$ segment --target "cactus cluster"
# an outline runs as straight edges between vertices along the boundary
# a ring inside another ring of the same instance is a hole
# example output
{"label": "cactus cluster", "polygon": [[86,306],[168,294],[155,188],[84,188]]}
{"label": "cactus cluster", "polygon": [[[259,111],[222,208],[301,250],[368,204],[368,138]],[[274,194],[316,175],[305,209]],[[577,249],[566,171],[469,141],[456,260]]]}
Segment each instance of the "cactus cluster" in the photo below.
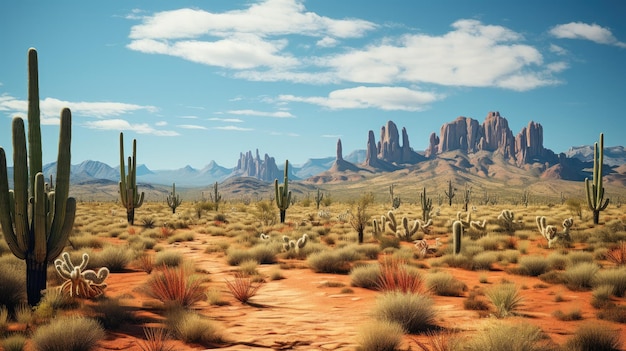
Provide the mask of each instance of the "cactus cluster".
{"label": "cactus cluster", "polygon": [[588,206],[593,213],[593,224],[599,224],[599,213],[605,209],[606,209],[609,203],[609,199],[604,200],[604,190],[602,177],[603,159],[604,140],[603,133],[600,133],[599,142],[594,142],[594,158],[593,177],[591,182],[588,178],[585,178],[585,188]]}
{"label": "cactus cluster", "polygon": [[182,201],[179,196],[176,192],[175,183],[173,183],[172,188],[172,192],[168,195],[166,199],[168,206],[172,209],[172,213],[175,214],[176,208],[181,205]]}
{"label": "cactus cluster", "polygon": [[497,218],[502,229],[508,233],[512,235],[515,231],[516,227],[515,218],[514,212],[506,209],[501,212]]}
{"label": "cactus cluster", "polygon": [[291,193],[288,189],[288,159],[285,163],[284,176],[284,183],[281,185],[278,184],[278,179],[275,179],[274,186],[275,184],[275,198],[277,206],[280,212],[280,223],[284,223],[286,214],[286,211],[290,205]]}
{"label": "cactus cluster", "polygon": [[55,268],[58,274],[66,280],[59,289],[73,297],[92,299],[102,295],[107,285],[104,282],[109,274],[108,268],[104,267],[99,269],[97,273],[95,271],[86,269],[89,259],[89,255],[83,252],[81,264],[75,266],[71,261],[69,253],[65,252],[61,255],[61,258],[54,261]]}
{"label": "cactus cluster", "polygon": [[76,200],[69,196],[70,174],[71,112],[67,107],[61,111],[58,150],[56,184],[46,192],[42,163],[42,144],[41,140],[37,51],[31,47],[28,52],[28,144],[26,140],[24,121],[21,117],[15,117],[12,122],[14,178],[14,189],[9,191],[6,157],[4,150],[0,147],[0,224],[6,241],[12,253],[17,257],[26,261],[27,296],[29,305],[33,306],[39,303],[42,290],[46,289],[47,275],[47,264],[59,255],[67,243],[74,222],[76,207]]}
{"label": "cactus cluster", "polygon": [[121,202],[127,212],[127,222],[132,225],[134,225],[134,219],[135,209],[142,206],[144,198],[144,192],[139,193],[137,188],[136,179],[136,139],[133,139],[133,143],[132,156],[128,156],[128,174],[126,174],[125,165],[124,152],[123,133],[120,133],[120,176],[119,189]]}
{"label": "cactus cluster", "polygon": [[564,220],[562,224],[563,228],[563,231],[559,233],[556,226],[552,225],[547,225],[547,220],[545,216],[536,216],[536,223],[541,234],[547,240],[548,244],[548,248],[552,248],[553,244],[557,243],[558,241],[562,241],[567,242],[571,241],[571,237],[569,231],[573,224],[573,218],[568,218]]}
{"label": "cactus cluster", "polygon": [[303,233],[302,237],[297,240],[292,240],[288,237],[287,236],[283,236],[283,247],[284,251],[288,251],[293,250],[297,253],[299,253],[300,249],[304,248],[306,245],[308,241],[308,235]]}

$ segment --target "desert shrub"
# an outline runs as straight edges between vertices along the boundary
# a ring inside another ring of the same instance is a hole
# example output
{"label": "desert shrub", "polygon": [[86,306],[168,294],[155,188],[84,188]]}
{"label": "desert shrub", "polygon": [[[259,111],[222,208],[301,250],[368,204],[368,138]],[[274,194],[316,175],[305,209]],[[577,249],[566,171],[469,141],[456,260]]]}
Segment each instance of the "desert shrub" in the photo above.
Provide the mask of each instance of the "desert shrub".
{"label": "desert shrub", "polygon": [[498,253],[491,251],[485,251],[487,252],[482,252],[476,255],[472,258],[472,262],[471,266],[472,270],[489,270],[492,268],[492,264],[498,261]]}
{"label": "desert shrub", "polygon": [[589,262],[583,262],[569,268],[564,272],[564,276],[566,281],[566,286],[571,290],[588,290],[592,288],[592,284],[594,276],[598,272],[599,268],[595,263]]}
{"label": "desert shrub", "polygon": [[175,267],[163,266],[163,270],[152,276],[146,284],[143,290],[148,296],[159,300],[169,306],[174,306],[189,307],[198,302],[204,300],[206,288],[202,285],[203,281],[199,276],[189,274],[183,266]]}
{"label": "desert shrub", "polygon": [[108,246],[90,258],[90,260],[94,268],[107,267],[109,271],[114,273],[119,272],[123,272],[134,258],[133,252],[129,249],[125,247],[113,246]]}
{"label": "desert shrub", "polygon": [[194,232],[189,231],[185,231],[169,236],[167,239],[167,243],[170,244],[178,242],[192,241],[196,238]]}
{"label": "desert shrub", "polygon": [[565,343],[564,348],[571,351],[585,351],[589,350],[600,351],[616,351],[621,350],[619,333],[614,332],[613,330],[605,325],[594,323],[586,323],[578,328],[574,335]]}
{"label": "desert shrub", "polygon": [[166,323],[168,329],[172,331],[175,337],[187,343],[197,343],[203,345],[207,345],[211,343],[220,342],[223,340],[221,329],[216,324],[210,320],[201,316],[194,312],[186,310],[172,310],[167,314]]}
{"label": "desert shrub", "polygon": [[487,303],[483,300],[478,298],[478,295],[476,291],[471,291],[468,296],[463,302],[464,309],[468,310],[485,311],[489,310],[489,307]]}
{"label": "desert shrub", "polygon": [[96,236],[85,234],[86,235],[72,236],[69,238],[69,242],[73,249],[76,250],[81,249],[86,247],[93,248],[102,248],[103,244],[102,239]]}
{"label": "desert shrub", "polygon": [[183,261],[183,254],[177,251],[167,250],[163,250],[165,251],[160,251],[156,253],[154,260],[154,265],[157,267],[165,266],[170,267],[176,267],[180,265]]}
{"label": "desert shrub", "polygon": [[32,337],[32,342],[36,350],[41,351],[88,351],[94,349],[98,342],[105,337],[105,332],[101,325],[94,319],[83,317],[61,317],[50,322],[49,324],[38,327]]}
{"label": "desert shrub", "polygon": [[613,295],[618,297],[622,297],[626,291],[626,268],[622,267],[622,268],[613,269],[601,270],[593,277],[593,286],[605,285],[609,285],[613,287]]}
{"label": "desert shrub", "polygon": [[513,263],[513,264],[517,263],[519,259],[520,253],[518,250],[506,250],[504,251],[499,253],[499,255],[498,260],[502,263],[504,264],[509,263]]}
{"label": "desert shrub", "polygon": [[142,252],[142,253],[138,255],[134,262],[134,266],[139,269],[149,274],[151,273],[154,268],[155,264],[155,259],[154,255],[151,254],[146,252]]}
{"label": "desert shrub", "polygon": [[526,275],[533,276],[538,276],[548,271],[550,266],[549,261],[545,257],[537,255],[523,256],[519,261],[519,273]]}
{"label": "desert shrub", "polygon": [[280,247],[276,245],[257,245],[250,249],[250,254],[253,259],[259,264],[271,264],[276,262],[276,256]]}
{"label": "desert shrub", "polygon": [[555,310],[552,314],[555,318],[561,321],[571,321],[582,320],[583,318],[582,314],[580,310],[581,309],[574,309],[566,313],[560,310]]}
{"label": "desert shrub", "polygon": [[358,265],[352,268],[350,272],[351,284],[352,286],[365,288],[370,289],[376,289],[378,284],[378,280],[380,275],[381,269],[379,264],[366,264],[362,265]]}
{"label": "desert shrub", "polygon": [[9,314],[7,308],[4,306],[0,305],[0,335],[3,335],[8,326],[9,318]]}
{"label": "desert shrub", "polygon": [[541,274],[538,278],[543,281],[550,284],[566,284],[567,280],[566,281],[565,273],[562,271],[551,270],[543,274]]}
{"label": "desert shrub", "polygon": [[540,328],[529,323],[519,323],[513,324],[505,323],[500,321],[496,322],[494,321],[486,326],[485,330],[474,334],[473,336],[463,343],[463,350],[466,351],[533,351],[545,349],[542,346],[543,334]]}
{"label": "desert shrub", "polygon": [[431,266],[435,267],[442,266],[455,267],[453,268],[472,269],[472,259],[464,255],[447,254],[435,259],[431,262]]}
{"label": "desert shrub", "polygon": [[251,252],[248,250],[237,248],[229,248],[227,252],[227,257],[226,259],[228,264],[232,266],[236,266],[240,264],[241,262],[254,259],[253,258]]}
{"label": "desert shrub", "polygon": [[614,288],[612,285],[600,285],[593,288],[592,294],[591,305],[595,308],[605,308],[613,305],[613,301],[612,303],[611,298]]}
{"label": "desert shrub", "polygon": [[307,263],[312,270],[319,273],[337,273],[342,274],[350,272],[350,258],[346,255],[342,255],[341,250],[335,250],[333,251],[324,251],[313,253],[307,257]]}
{"label": "desert shrub", "polygon": [[25,285],[26,287],[25,270],[22,268],[7,264],[9,265],[0,265],[0,306],[5,306],[11,314],[20,305],[26,301],[26,292]]}
{"label": "desert shrub", "polygon": [[2,346],[2,349],[6,351],[20,351],[24,350],[26,343],[27,340],[25,336],[18,334],[13,334],[8,337],[0,342],[0,346]]}
{"label": "desert shrub", "polygon": [[213,288],[210,289],[205,292],[206,298],[206,299],[209,304],[213,306],[220,306],[229,305],[228,301],[225,301],[222,297],[222,293],[219,289]]}
{"label": "desert shrub", "polygon": [[397,323],[385,320],[375,320],[366,323],[359,328],[357,339],[359,344],[358,350],[363,351],[393,351],[398,349],[402,340],[403,334],[403,329],[401,325]]}
{"label": "desert shrub", "polygon": [[572,251],[574,252],[570,252],[567,256],[569,260],[571,266],[575,266],[579,264],[580,263],[590,263],[594,261],[593,254],[589,252],[579,251]]}
{"label": "desert shrub", "polygon": [[569,260],[567,256],[561,253],[557,252],[553,252],[547,256],[548,264],[549,262],[549,267],[552,269],[558,270],[562,270],[566,269],[568,264]]}
{"label": "desert shrub", "polygon": [[254,297],[263,284],[263,282],[259,281],[255,283],[251,277],[244,275],[240,273],[237,273],[232,281],[226,280],[226,284],[229,291],[230,291],[234,298],[243,303],[247,303],[250,298]]}
{"label": "desert shrub", "polygon": [[401,240],[396,237],[383,236],[377,240],[379,240],[379,246],[381,251],[386,249],[387,248],[393,248],[397,249],[400,248],[400,241]]}
{"label": "desert shrub", "polygon": [[597,317],[600,319],[622,324],[626,323],[626,306],[619,305],[615,306],[609,306],[597,312]]}
{"label": "desert shrub", "polygon": [[494,306],[495,308],[495,316],[499,318],[504,318],[516,314],[523,304],[523,299],[519,292],[518,288],[513,283],[503,283],[490,288],[484,293]]}
{"label": "desert shrub", "polygon": [[361,244],[363,245],[358,245],[354,248],[357,252],[363,256],[368,259],[375,259],[377,258],[380,251],[380,249],[379,245],[373,244]]}
{"label": "desert shrub", "polygon": [[240,272],[245,275],[254,275],[258,274],[257,267],[258,269],[258,264],[256,260],[246,260],[242,262],[241,262],[238,267]]}
{"label": "desert shrub", "polygon": [[467,286],[461,281],[455,278],[452,274],[442,271],[429,274],[426,279],[426,285],[431,292],[437,295],[444,296],[461,296],[466,289],[467,291]]}
{"label": "desert shrub", "polygon": [[484,236],[477,240],[476,239],[476,244],[477,244],[482,247],[485,251],[494,251],[499,249],[499,238],[495,236]]}
{"label": "desert shrub", "polygon": [[383,320],[400,324],[406,333],[415,333],[427,330],[433,327],[435,321],[436,313],[433,307],[433,302],[431,298],[422,294],[396,292],[385,292],[377,299],[373,312],[373,316],[378,320]]}
{"label": "desert shrub", "polygon": [[33,319],[33,309],[27,304],[20,304],[15,310],[15,319],[18,323],[27,325],[31,323]]}
{"label": "desert shrub", "polygon": [[65,293],[61,292],[60,287],[50,287],[43,291],[42,298],[37,308],[48,305],[52,310],[65,309],[69,309],[77,307],[79,305],[78,301],[74,298]]}
{"label": "desert shrub", "polygon": [[170,333],[163,328],[144,328],[145,340],[140,340],[137,344],[142,351],[176,351],[175,347],[171,344],[170,337]]}
{"label": "desert shrub", "polygon": [[397,291],[405,293],[418,293],[423,290],[422,285],[423,279],[418,270],[407,265],[405,261],[392,258],[385,258],[380,263],[380,273],[377,286],[378,290],[386,292],[393,291]]}
{"label": "desert shrub", "polygon": [[619,243],[611,247],[605,254],[606,259],[611,262],[619,266],[626,264],[626,241],[620,241]]}

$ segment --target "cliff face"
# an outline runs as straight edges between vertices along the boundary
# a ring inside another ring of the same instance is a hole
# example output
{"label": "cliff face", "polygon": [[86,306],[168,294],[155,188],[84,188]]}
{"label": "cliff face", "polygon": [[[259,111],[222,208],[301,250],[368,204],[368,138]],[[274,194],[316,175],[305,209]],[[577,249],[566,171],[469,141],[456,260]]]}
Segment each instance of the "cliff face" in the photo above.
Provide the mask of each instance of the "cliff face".
{"label": "cliff face", "polygon": [[414,164],[426,159],[411,149],[408,135],[406,128],[402,128],[402,143],[400,143],[400,136],[396,124],[389,120],[386,125],[381,127],[380,140],[376,143],[373,131],[369,131],[366,153],[366,159],[365,164],[369,167],[386,169],[395,168],[399,165],[404,164]]}
{"label": "cliff face", "polygon": [[274,180],[282,177],[282,173],[278,169],[274,158],[265,154],[263,159],[260,158],[258,148],[254,157],[251,150],[245,153],[240,153],[240,157],[234,171],[237,176],[248,177],[252,177],[264,181],[273,182]]}
{"label": "cliff face", "polygon": [[512,132],[508,125],[508,121],[497,112],[489,112],[484,122],[480,125],[477,120],[465,117],[458,117],[455,121],[442,125],[439,137],[434,133],[430,135],[429,146],[425,154],[430,158],[447,151],[459,150],[469,153],[484,151],[496,152],[507,158],[513,158],[518,166],[536,161],[554,163],[558,162],[558,158],[554,153],[543,146],[543,130],[540,124],[532,121],[514,137]]}

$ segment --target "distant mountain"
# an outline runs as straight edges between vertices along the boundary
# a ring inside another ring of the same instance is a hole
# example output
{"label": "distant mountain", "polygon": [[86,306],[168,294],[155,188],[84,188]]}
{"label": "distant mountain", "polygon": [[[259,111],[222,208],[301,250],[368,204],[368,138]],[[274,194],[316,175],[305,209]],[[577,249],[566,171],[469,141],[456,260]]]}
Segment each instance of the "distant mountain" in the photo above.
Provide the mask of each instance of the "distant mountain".
{"label": "distant mountain", "polygon": [[327,170],[331,167],[336,158],[333,157],[328,157],[324,158],[310,159],[301,166],[293,166],[293,172],[297,177],[301,179],[305,179],[311,177]]}
{"label": "distant mountain", "polygon": [[[618,166],[626,164],[626,149],[622,146],[615,146],[611,147],[604,147],[604,164],[611,166]],[[593,162],[593,145],[586,145],[580,146],[572,147],[564,153],[569,158],[576,158],[584,162]]]}

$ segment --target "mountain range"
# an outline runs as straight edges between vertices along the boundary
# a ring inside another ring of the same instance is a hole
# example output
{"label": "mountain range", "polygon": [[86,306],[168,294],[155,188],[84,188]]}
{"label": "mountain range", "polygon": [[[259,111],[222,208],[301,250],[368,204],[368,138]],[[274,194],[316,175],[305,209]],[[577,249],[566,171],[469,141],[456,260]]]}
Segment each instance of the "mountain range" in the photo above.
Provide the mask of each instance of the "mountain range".
{"label": "mountain range", "polygon": [[[593,165],[593,146],[575,146],[563,153],[557,154],[543,146],[543,129],[540,123],[532,121],[514,136],[508,125],[508,121],[497,112],[489,112],[483,122],[462,116],[442,125],[439,134],[434,133],[429,137],[428,149],[417,152],[410,147],[408,131],[403,127],[400,131],[393,121],[388,121],[380,130],[380,139],[376,142],[374,131],[369,130],[365,149],[356,150],[344,157],[340,140],[337,141],[337,154],[333,157],[310,159],[301,165],[289,164],[289,178],[307,184],[323,184],[359,180],[400,171],[417,172],[426,172],[430,169],[448,170],[462,178],[465,174],[495,179],[506,179],[511,173],[522,174],[529,179],[541,180],[552,179],[580,181],[589,176],[589,170]],[[233,178],[249,177],[269,183],[282,178],[284,168],[278,166],[273,157],[266,154],[262,157],[258,150],[241,153],[236,168],[223,167],[212,161],[200,170],[189,166],[173,170],[150,170],[144,165],[137,166],[137,179],[139,183],[168,186],[175,182],[178,187],[205,187],[216,182],[221,183]],[[119,168],[94,160],[88,160],[71,167],[71,180],[73,185],[87,185],[91,184],[112,185],[119,181]],[[626,186],[626,149],[622,146],[604,148],[605,175],[608,181],[620,186]],[[56,165],[52,163],[44,166],[44,174],[48,177],[56,172]],[[12,169],[9,169],[9,182],[12,187]],[[444,174],[437,172],[432,176]]]}

